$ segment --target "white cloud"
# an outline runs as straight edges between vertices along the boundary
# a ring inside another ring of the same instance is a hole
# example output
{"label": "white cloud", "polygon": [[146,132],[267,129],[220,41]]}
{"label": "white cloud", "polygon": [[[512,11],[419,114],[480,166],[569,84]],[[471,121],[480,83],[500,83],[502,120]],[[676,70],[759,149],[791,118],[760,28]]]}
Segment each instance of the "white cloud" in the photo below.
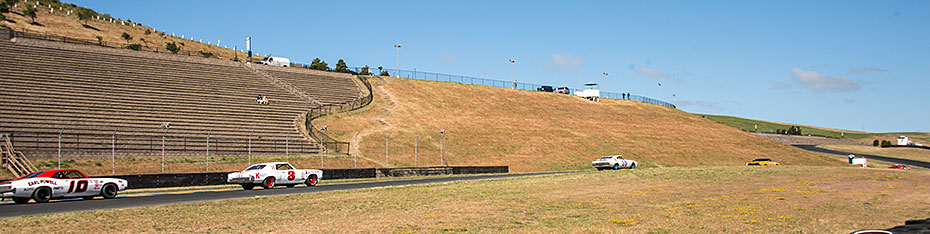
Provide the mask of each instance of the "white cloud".
{"label": "white cloud", "polygon": [[875,67],[864,66],[860,66],[850,70],[849,74],[855,74],[871,72],[885,72],[889,70]]}
{"label": "white cloud", "polygon": [[550,67],[557,70],[572,70],[579,67],[584,63],[584,59],[576,57],[572,55],[568,54],[552,54],[552,60],[550,63]]}
{"label": "white cloud", "polygon": [[792,68],[791,71],[797,82],[811,90],[817,92],[822,92],[833,91],[838,92],[853,91],[857,91],[861,89],[859,84],[846,78],[838,77],[825,76],[813,71],[806,71],[799,68]]}
{"label": "white cloud", "polygon": [[643,68],[636,69],[634,72],[639,75],[644,77],[658,79],[668,78],[672,78],[673,76],[671,74],[654,70],[647,67],[643,67]]}

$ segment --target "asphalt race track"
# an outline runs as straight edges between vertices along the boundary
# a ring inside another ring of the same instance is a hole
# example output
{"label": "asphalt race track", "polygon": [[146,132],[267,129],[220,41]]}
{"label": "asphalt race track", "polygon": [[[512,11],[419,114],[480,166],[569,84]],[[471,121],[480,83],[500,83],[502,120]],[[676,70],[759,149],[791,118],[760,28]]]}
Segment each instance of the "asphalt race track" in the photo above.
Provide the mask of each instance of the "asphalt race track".
{"label": "asphalt race track", "polygon": [[850,154],[854,154],[858,157],[863,156],[868,159],[872,159],[887,162],[893,163],[926,168],[930,168],[930,163],[922,161],[920,161],[905,159],[889,157],[873,155],[852,153],[839,151],[821,148],[816,147],[816,145],[792,145],[805,150],[816,152],[846,156]]}
{"label": "asphalt race track", "polygon": [[168,194],[149,196],[125,197],[118,197],[114,199],[97,199],[91,200],[71,199],[38,204],[34,203],[26,204],[17,204],[7,203],[0,206],[0,218],[56,213],[109,209],[182,203],[186,203],[251,197],[323,192],[345,190],[351,190],[381,187],[461,181],[487,179],[523,177],[529,176],[561,174],[570,172],[548,172],[544,173],[514,174],[503,174],[457,177],[430,178],[406,180],[324,185],[312,187],[306,187],[302,185],[292,188],[278,187],[271,189],[242,190],[199,192],[176,194]]}

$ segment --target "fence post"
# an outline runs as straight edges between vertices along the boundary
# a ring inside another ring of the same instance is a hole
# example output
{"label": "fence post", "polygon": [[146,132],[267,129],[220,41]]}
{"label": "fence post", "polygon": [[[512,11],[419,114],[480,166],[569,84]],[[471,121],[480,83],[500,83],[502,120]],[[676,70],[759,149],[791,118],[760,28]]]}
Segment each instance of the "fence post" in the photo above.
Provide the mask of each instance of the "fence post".
{"label": "fence post", "polygon": [[418,167],[418,140],[420,136],[420,133],[417,134],[415,141],[415,168]]}
{"label": "fence post", "polygon": [[386,137],[386,141],[385,145],[386,149],[386,159],[385,168],[389,168],[389,138],[392,133],[393,132],[389,132],[387,136]]}
{"label": "fence post", "polygon": [[209,167],[210,157],[209,150],[210,146],[209,141],[210,141],[210,137],[212,134],[212,128],[208,134],[207,139],[206,160],[206,172],[209,173]]}
{"label": "fence post", "polygon": [[254,130],[253,128],[249,136],[248,145],[248,160],[250,166],[251,164],[252,153],[251,150],[251,143],[252,135],[254,134]]}
{"label": "fence post", "polygon": [[354,163],[353,168],[357,168],[357,164],[358,148],[359,143],[357,138],[360,133],[360,131],[357,131],[357,133],[354,138],[355,143],[354,156]]}
{"label": "fence post", "polygon": [[112,137],[112,153],[111,157],[112,169],[112,175],[115,176],[115,136],[117,129],[114,129],[114,131]]}
{"label": "fence post", "polygon": [[289,162],[289,136],[291,132],[289,130],[288,133],[286,135],[285,143],[286,147],[285,148],[286,158],[286,162]]}
{"label": "fence post", "polygon": [[161,173],[164,174],[165,172],[165,142],[166,134],[168,129],[166,126],[164,133],[163,132],[162,147],[162,169]]}
{"label": "fence post", "polygon": [[62,136],[63,128],[62,128],[59,133],[58,140],[58,169],[61,169],[61,138]]}

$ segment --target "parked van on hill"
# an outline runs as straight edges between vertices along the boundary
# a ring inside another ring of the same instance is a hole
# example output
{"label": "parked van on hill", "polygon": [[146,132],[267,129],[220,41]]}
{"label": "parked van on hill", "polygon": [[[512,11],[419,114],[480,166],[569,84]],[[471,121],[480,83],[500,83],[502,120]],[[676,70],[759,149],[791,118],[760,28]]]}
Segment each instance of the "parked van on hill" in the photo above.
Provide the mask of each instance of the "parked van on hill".
{"label": "parked van on hill", "polygon": [[288,58],[268,56],[262,60],[257,62],[257,63],[262,64],[274,66],[288,67],[290,66],[290,62]]}

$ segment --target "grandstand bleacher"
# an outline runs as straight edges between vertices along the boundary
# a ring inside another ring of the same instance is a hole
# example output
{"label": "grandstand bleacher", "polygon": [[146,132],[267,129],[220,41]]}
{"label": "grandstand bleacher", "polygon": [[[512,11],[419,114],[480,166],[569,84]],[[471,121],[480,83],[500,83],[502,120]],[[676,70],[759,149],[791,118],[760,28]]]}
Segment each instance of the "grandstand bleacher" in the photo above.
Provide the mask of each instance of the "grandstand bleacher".
{"label": "grandstand bleacher", "polygon": [[[0,132],[11,133],[14,147],[29,157],[53,157],[58,155],[60,132],[62,156],[111,155],[115,136],[117,155],[148,155],[161,153],[162,136],[165,136],[165,150],[168,155],[202,155],[209,135],[211,155],[244,155],[250,149],[253,154],[316,153],[316,143],[305,138],[298,130],[297,118],[313,107],[311,103],[294,95],[244,66],[234,62],[80,45],[34,40],[10,40],[5,37],[8,33],[0,29],[0,66],[4,71],[0,79],[0,89],[5,103],[0,110]],[[342,74],[310,74],[295,68],[264,68],[326,103],[336,103],[359,99],[362,90],[352,77]],[[268,96],[270,105],[259,105],[255,100],[258,95]],[[163,123],[170,123],[167,132]]]}

